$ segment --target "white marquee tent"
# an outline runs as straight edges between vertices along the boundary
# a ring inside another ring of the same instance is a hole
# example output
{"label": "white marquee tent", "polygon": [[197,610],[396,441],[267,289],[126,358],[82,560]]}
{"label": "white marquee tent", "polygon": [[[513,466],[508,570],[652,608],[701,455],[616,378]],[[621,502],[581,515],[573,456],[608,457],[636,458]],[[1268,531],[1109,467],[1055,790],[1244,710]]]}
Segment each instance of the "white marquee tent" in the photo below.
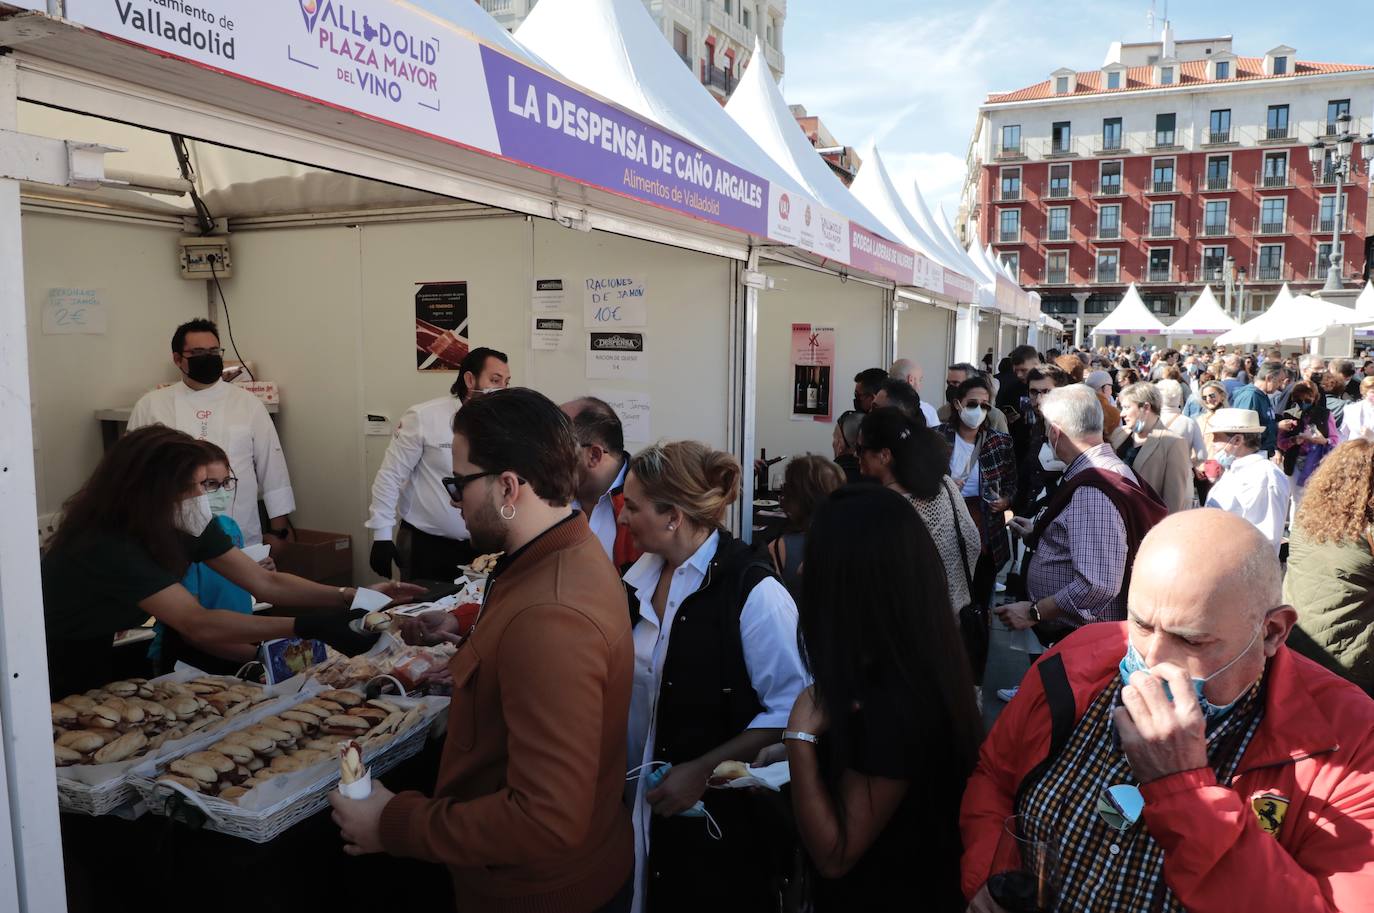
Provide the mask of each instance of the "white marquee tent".
{"label": "white marquee tent", "polygon": [[974,273],[974,268],[966,257],[958,258],[951,256],[937,240],[929,236],[918,224],[900,198],[876,146],[869,145],[862,154],[863,162],[849,190],[860,203],[881,220],[881,225],[894,234],[895,239],[924,253],[943,267],[964,274],[981,283],[982,279]]}
{"label": "white marquee tent", "polygon": [[[1367,281],[1355,303],[1356,312],[1367,317],[1374,322],[1374,281]],[[1357,336],[1363,338],[1374,337],[1374,325],[1362,327],[1355,332]]]}
{"label": "white marquee tent", "polygon": [[1096,326],[1090,332],[1095,336],[1111,335],[1126,336],[1165,336],[1168,329],[1145,305],[1134,283],[1132,283],[1118,305]]}
{"label": "white marquee tent", "polygon": [[1323,336],[1332,328],[1356,326],[1368,321],[1369,317],[1354,310],[1306,295],[1295,296],[1283,294],[1287,291],[1286,284],[1280,294],[1266,311],[1237,328],[1217,337],[1216,343],[1222,345],[1254,345],[1313,338]]}
{"label": "white marquee tent", "polygon": [[1239,327],[1238,323],[1223,311],[1209,285],[1204,287],[1202,292],[1186,313],[1168,327],[1167,335],[1171,337],[1214,337]]}

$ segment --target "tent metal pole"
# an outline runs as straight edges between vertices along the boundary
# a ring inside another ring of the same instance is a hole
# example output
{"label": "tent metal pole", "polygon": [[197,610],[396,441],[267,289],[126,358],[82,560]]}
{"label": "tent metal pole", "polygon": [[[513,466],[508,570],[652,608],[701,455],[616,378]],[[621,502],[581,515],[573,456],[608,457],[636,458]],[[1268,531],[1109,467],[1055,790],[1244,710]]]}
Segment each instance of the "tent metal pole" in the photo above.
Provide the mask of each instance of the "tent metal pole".
{"label": "tent metal pole", "polygon": [[751,247],[745,264],[736,264],[732,272],[734,311],[734,331],[731,337],[739,344],[732,360],[732,373],[738,381],[739,448],[738,453],[742,468],[743,494],[738,515],[740,519],[739,537],[747,543],[752,543],[753,532],[754,464],[756,448],[758,363],[757,348],[758,322],[758,289],[741,284],[741,270],[758,271],[760,258],[759,247]]}
{"label": "tent metal pole", "polygon": [[[0,502],[7,506],[0,519],[0,748],[0,823],[9,825],[0,829],[0,908],[35,913],[66,910],[65,884],[49,717],[42,714],[43,704],[49,702],[44,620],[39,565],[32,401],[30,393],[19,181],[0,178],[0,428]],[[17,82],[14,56],[0,56],[0,130],[17,131]]]}

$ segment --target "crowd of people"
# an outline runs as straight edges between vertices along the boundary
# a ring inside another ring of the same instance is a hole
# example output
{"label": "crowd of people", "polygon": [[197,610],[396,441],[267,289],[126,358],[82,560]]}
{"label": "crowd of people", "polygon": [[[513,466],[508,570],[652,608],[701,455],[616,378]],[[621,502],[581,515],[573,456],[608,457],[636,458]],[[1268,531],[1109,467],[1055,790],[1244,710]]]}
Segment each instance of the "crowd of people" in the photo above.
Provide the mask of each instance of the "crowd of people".
{"label": "crowd of people", "polygon": [[[414,406],[403,417],[372,488],[370,562],[391,598],[412,599],[477,555],[499,553],[476,624],[440,611],[406,620],[401,634],[412,644],[455,643],[452,704],[433,791],[330,799],[347,853],[408,856],[448,867],[459,909],[577,913],[889,909],[896,905],[937,911],[1374,911],[1374,363],[1190,348],[1045,351],[1018,345],[998,365],[950,364],[938,404],[925,401],[921,367],[906,359],[855,376],[854,407],[835,422],[832,455],[795,457],[780,474],[784,525],[767,541],[746,543],[728,531],[744,470],[737,458],[694,441],[667,441],[630,454],[615,410],[591,396],[559,404],[513,382],[503,353],[473,348],[449,394]],[[186,383],[108,450],[88,483],[70,502],[43,558],[44,604],[55,697],[103,683],[111,666],[111,634],[154,616],[162,627],[154,659],[236,663],[267,638],[300,635],[355,654],[372,643],[352,626],[354,589],[318,585],[249,559],[239,548],[262,535],[237,498],[263,498],[271,530],[289,536],[290,491],[275,434],[222,380],[217,330],[203,320],[178,329],[171,348]],[[788,761],[787,789],[711,789],[712,777],[735,761],[755,771]],[[246,595],[332,611],[291,619],[252,616]],[[226,403],[224,426],[189,427],[184,401]],[[997,688],[990,670],[1010,666],[1014,686]]]}

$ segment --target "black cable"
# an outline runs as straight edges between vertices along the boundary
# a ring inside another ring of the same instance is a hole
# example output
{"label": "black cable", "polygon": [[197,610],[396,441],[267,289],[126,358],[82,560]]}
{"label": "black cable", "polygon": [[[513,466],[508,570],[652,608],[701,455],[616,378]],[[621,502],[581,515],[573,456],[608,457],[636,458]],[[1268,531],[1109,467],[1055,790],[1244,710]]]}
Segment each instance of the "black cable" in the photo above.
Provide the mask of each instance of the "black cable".
{"label": "black cable", "polygon": [[190,160],[189,153],[184,137],[177,134],[169,134],[183,179],[191,183],[191,188],[189,192],[195,212],[201,236],[206,236],[212,233],[214,229],[214,219],[207,206],[197,193],[194,184],[195,175]]}
{"label": "black cable", "polygon": [[206,257],[212,274],[212,279],[217,290],[223,307],[228,334],[234,353],[244,370],[252,381],[256,380],[251,370],[240,354],[233,336],[231,319],[228,305],[215,267],[216,255],[212,254]]}

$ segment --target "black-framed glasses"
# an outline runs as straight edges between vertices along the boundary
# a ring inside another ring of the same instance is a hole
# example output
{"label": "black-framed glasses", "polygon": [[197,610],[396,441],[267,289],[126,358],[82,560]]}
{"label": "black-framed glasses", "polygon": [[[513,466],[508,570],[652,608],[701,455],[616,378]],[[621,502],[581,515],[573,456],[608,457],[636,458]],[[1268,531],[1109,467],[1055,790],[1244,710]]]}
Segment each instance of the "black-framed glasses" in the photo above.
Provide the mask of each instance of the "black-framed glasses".
{"label": "black-framed glasses", "polygon": [[200,484],[203,491],[207,493],[213,493],[221,490],[228,491],[234,491],[238,481],[235,476],[230,476],[222,481],[211,479],[205,479]]}
{"label": "black-framed glasses", "polygon": [[[450,498],[455,503],[461,503],[463,499],[463,491],[472,482],[482,478],[502,475],[504,471],[481,471],[474,473],[458,476],[442,477],[441,482]],[[522,485],[527,484],[525,479],[517,477],[518,483]]]}
{"label": "black-framed glasses", "polygon": [[1028,391],[1028,398],[1033,399],[1045,396],[1052,391],[1050,390],[1037,390],[1031,387]]}
{"label": "black-framed glasses", "polygon": [[183,350],[181,354],[186,357],[211,356],[223,356],[224,350],[220,347],[211,347],[209,348],[195,348]]}

